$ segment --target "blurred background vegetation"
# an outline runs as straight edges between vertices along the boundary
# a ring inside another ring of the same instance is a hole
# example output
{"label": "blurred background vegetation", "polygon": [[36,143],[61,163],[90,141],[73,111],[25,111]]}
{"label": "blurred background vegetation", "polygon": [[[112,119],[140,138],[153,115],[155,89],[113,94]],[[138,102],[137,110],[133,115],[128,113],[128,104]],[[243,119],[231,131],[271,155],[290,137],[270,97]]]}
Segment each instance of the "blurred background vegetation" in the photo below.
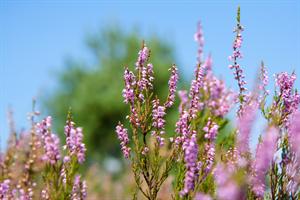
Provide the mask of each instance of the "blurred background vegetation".
{"label": "blurred background vegetation", "polygon": [[[45,96],[43,104],[49,114],[53,116],[55,128],[61,137],[64,137],[63,129],[66,119],[66,113],[71,106],[74,117],[76,123],[84,128],[85,140],[88,150],[87,163],[88,165],[95,161],[101,162],[107,158],[120,158],[121,154],[119,143],[116,136],[115,129],[116,124],[120,121],[125,124],[127,123],[126,116],[129,111],[128,106],[123,102],[122,91],[124,86],[123,79],[124,66],[128,66],[133,71],[138,53],[144,39],[151,52],[150,62],[154,65],[155,80],[154,83],[155,92],[163,99],[167,98],[168,81],[170,72],[168,70],[174,62],[176,63],[174,46],[156,35],[151,35],[146,38],[140,38],[138,30],[134,29],[126,33],[118,26],[108,26],[93,34],[88,35],[85,41],[90,53],[96,62],[90,66],[89,61],[79,61],[75,59],[68,59],[62,68],[55,76],[59,86]],[[178,114],[176,110],[178,102],[170,111],[167,120],[166,130],[168,134],[172,134],[174,130],[174,125]]]}

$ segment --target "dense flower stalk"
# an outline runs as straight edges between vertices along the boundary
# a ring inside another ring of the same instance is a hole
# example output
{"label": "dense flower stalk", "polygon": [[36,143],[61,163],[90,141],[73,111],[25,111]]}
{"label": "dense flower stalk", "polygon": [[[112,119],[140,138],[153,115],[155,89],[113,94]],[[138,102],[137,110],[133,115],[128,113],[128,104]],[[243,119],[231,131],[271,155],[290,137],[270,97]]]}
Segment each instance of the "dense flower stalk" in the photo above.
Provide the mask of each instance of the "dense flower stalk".
{"label": "dense flower stalk", "polygon": [[273,127],[272,127],[267,130],[267,131],[263,138],[261,143],[260,144],[259,143],[257,148],[255,160],[253,165],[254,171],[254,175],[251,180],[253,190],[258,197],[263,197],[265,190],[265,176],[271,164],[274,154],[276,150],[276,145],[278,134],[278,130]]}
{"label": "dense flower stalk", "polygon": [[[290,124],[289,123],[289,118],[293,112],[294,113],[298,108],[300,103],[300,96],[297,91],[293,92],[293,89],[294,83],[296,79],[296,74],[294,73],[293,72],[290,76],[287,72],[283,72],[281,73],[276,75],[276,84],[279,88],[280,89],[279,93],[279,97],[281,97],[283,105],[282,116],[283,116],[282,120],[284,125],[288,128]],[[275,106],[279,106],[277,105],[275,104]]]}
{"label": "dense flower stalk", "polygon": [[206,194],[201,193],[197,193],[195,197],[195,200],[212,200],[212,197]]}
{"label": "dense flower stalk", "polygon": [[169,94],[166,102],[165,105],[166,108],[170,107],[174,104],[176,91],[177,83],[179,78],[178,74],[178,70],[176,66],[174,64],[170,70],[171,70],[171,76],[168,82],[169,88]]}
{"label": "dense flower stalk", "polygon": [[263,95],[266,96],[270,93],[269,92],[266,88],[268,84],[269,80],[267,69],[263,62],[261,63],[260,74],[260,78],[261,84],[259,88],[259,89],[263,91]]}
{"label": "dense flower stalk", "polygon": [[213,75],[212,71],[208,71],[208,73],[205,77],[204,86],[203,84],[204,93],[209,97],[206,97],[203,101],[204,106],[210,109],[210,110],[215,116],[224,117],[229,111],[232,106],[233,102],[233,92],[226,88],[224,81],[223,81],[219,79]]}
{"label": "dense flower stalk", "polygon": [[75,123],[70,120],[68,120],[66,125],[65,128],[66,142],[66,146],[64,146],[68,149],[71,156],[76,156],[79,163],[83,163],[85,159],[85,155],[86,149],[85,145],[83,142],[83,135],[82,128],[78,127],[76,129],[75,124]]}
{"label": "dense flower stalk", "polygon": [[300,167],[300,111],[298,111],[292,116],[291,123],[291,127],[289,133],[289,141],[291,148],[293,152],[296,156]]}
{"label": "dense flower stalk", "polygon": [[187,194],[194,189],[195,185],[195,181],[197,180],[198,176],[198,169],[197,165],[198,157],[198,146],[197,141],[196,134],[193,134],[190,139],[186,140],[185,143],[184,145],[183,143],[184,153],[184,159],[186,168],[186,172],[184,182],[184,187],[182,191],[179,193],[183,196]]}
{"label": "dense flower stalk", "polygon": [[72,189],[71,198],[73,200],[82,200],[86,199],[87,193],[87,187],[85,181],[81,181],[80,179],[82,178],[78,175],[76,176],[75,177]]}
{"label": "dense flower stalk", "polygon": [[244,155],[250,151],[249,142],[250,135],[252,126],[253,126],[256,117],[257,111],[257,102],[253,101],[254,102],[249,102],[249,104],[243,108],[241,115],[238,119],[237,126],[238,126],[237,141],[237,148],[240,155]]}
{"label": "dense flower stalk", "polygon": [[206,125],[203,129],[203,130],[205,133],[204,137],[209,141],[205,144],[206,158],[206,167],[204,171],[206,175],[210,170],[211,170],[214,162],[215,154],[215,141],[219,126],[215,123],[209,119]]}
{"label": "dense flower stalk", "polygon": [[136,84],[136,82],[134,74],[127,68],[126,68],[124,72],[124,77],[125,87],[122,92],[124,99],[124,101],[127,105],[128,103],[133,104],[135,96],[134,92],[134,88]]}
{"label": "dense flower stalk", "polygon": [[138,55],[138,59],[136,63],[136,69],[138,73],[137,87],[138,91],[138,99],[143,102],[144,100],[144,96],[143,91],[153,87],[152,82],[154,78],[153,77],[153,65],[151,64],[146,64],[150,55],[150,52],[147,46],[143,43],[143,47],[142,48],[139,52]]}
{"label": "dense flower stalk", "polygon": [[218,199],[223,200],[225,200],[240,199],[240,190],[237,184],[232,178],[232,176],[235,170],[236,170],[235,166],[230,163],[225,163],[227,164],[218,164],[215,170],[214,175],[216,181],[217,189],[217,195]]}
{"label": "dense flower stalk", "polygon": [[138,58],[136,64],[136,69],[139,70],[144,66],[147,61],[149,57],[150,52],[147,46],[143,43],[143,47],[142,48],[138,53]]}
{"label": "dense flower stalk", "polygon": [[188,98],[187,91],[185,90],[181,90],[177,92],[179,93],[178,94],[180,101],[179,109],[179,113],[182,113],[189,100]]}
{"label": "dense flower stalk", "polygon": [[37,131],[41,136],[43,143],[45,153],[42,157],[43,160],[52,165],[56,164],[57,161],[60,160],[61,157],[59,149],[59,140],[58,136],[57,136],[51,132],[52,120],[53,119],[49,116],[42,121],[42,122],[37,124]]}
{"label": "dense flower stalk", "polygon": [[297,195],[300,191],[298,191],[300,187],[300,161],[299,154],[292,153],[290,157],[289,162],[286,167],[286,174],[288,178],[287,189],[287,191],[292,195],[290,196],[296,197]]}
{"label": "dense flower stalk", "polygon": [[157,130],[152,131],[152,136],[153,134],[156,138],[159,144],[159,146],[163,146],[164,144],[164,138],[160,137],[166,132],[164,131],[165,123],[164,117],[166,113],[165,112],[165,106],[160,106],[159,103],[159,99],[156,99],[152,101],[153,106],[152,113],[152,126]]}
{"label": "dense flower stalk", "polygon": [[123,124],[121,124],[120,121],[116,128],[116,132],[118,136],[118,138],[120,141],[121,149],[125,158],[129,158],[130,154],[130,149],[131,151],[130,147],[128,147],[129,140],[128,136],[127,129],[123,127]]}
{"label": "dense flower stalk", "polygon": [[10,182],[12,182],[8,179],[4,180],[4,181],[0,183],[0,199],[9,199],[11,197],[10,188]]}
{"label": "dense flower stalk", "polygon": [[176,130],[175,130],[178,134],[178,135],[175,140],[175,144],[178,145],[182,144],[187,138],[189,138],[191,132],[189,128],[189,113],[187,111],[183,111],[180,116],[179,119],[176,123]]}
{"label": "dense flower stalk", "polygon": [[198,65],[198,66],[195,72],[195,79],[193,80],[192,81],[189,96],[191,98],[190,103],[189,113],[192,118],[194,118],[197,116],[197,112],[202,109],[201,105],[199,105],[199,101],[200,97],[199,98],[200,93],[200,89],[203,87],[203,83],[205,74],[205,65]]}

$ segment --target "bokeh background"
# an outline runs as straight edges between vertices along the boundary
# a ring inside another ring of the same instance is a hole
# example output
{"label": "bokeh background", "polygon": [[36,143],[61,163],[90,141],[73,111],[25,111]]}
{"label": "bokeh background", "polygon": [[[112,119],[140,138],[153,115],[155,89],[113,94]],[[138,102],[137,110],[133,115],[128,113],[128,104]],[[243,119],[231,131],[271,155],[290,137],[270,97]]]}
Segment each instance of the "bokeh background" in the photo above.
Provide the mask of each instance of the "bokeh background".
{"label": "bokeh background", "polygon": [[[5,149],[5,144],[8,137],[7,112],[8,108],[13,109],[17,130],[28,128],[27,113],[31,111],[32,99],[37,99],[37,108],[42,112],[42,116],[53,115],[56,132],[61,136],[68,109],[72,107],[75,121],[84,128],[88,152],[87,166],[95,162],[114,172],[120,170],[118,159],[120,155],[119,145],[113,129],[119,120],[124,121],[128,109],[122,102],[121,92],[123,84],[122,75],[124,66],[133,67],[143,39],[152,51],[151,60],[154,64],[157,77],[156,87],[161,96],[166,96],[168,69],[174,62],[179,66],[181,78],[180,88],[185,88],[191,79],[196,61],[196,44],[192,39],[199,19],[203,26],[205,42],[205,56],[211,54],[213,58],[213,69],[231,88],[237,88],[232,73],[228,67],[230,63],[228,56],[232,53],[233,30],[237,6],[241,5],[241,21],[245,28],[244,37],[242,66],[251,90],[261,60],[263,60],[268,68],[270,79],[269,89],[273,91],[274,87],[273,74],[283,71],[300,73],[300,4],[298,0],[276,1],[161,1],[16,1],[0,0],[0,127],[1,149]],[[168,132],[172,135],[177,114],[174,109],[169,117]],[[300,81],[296,80],[296,87],[300,87]],[[253,144],[257,141],[252,139]]]}

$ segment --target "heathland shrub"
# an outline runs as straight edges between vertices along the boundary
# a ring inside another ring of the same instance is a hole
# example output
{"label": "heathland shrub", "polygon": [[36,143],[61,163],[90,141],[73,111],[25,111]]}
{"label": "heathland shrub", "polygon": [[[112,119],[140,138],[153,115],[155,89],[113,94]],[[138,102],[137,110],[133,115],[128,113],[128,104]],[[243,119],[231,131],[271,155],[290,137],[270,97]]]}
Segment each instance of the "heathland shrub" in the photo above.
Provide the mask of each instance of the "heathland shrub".
{"label": "heathland shrub", "polygon": [[[162,99],[154,91],[155,73],[154,67],[150,62],[150,49],[143,43],[133,72],[126,67],[124,71],[125,87],[122,92],[124,103],[129,105],[128,129],[122,123],[118,123],[115,130],[121,146],[121,150],[131,167],[133,181],[127,176],[128,170],[124,170],[124,176],[119,179],[123,188],[116,184],[112,186],[108,178],[98,175],[99,170],[92,168],[85,177],[92,183],[97,182],[97,177],[102,177],[103,185],[109,185],[115,196],[134,182],[136,187],[132,193],[132,199],[185,199],[208,200],[212,199],[227,200],[254,199],[300,199],[300,114],[299,110],[300,96],[293,87],[297,75],[283,72],[276,75],[276,88],[273,95],[266,89],[268,78],[266,67],[262,61],[259,77],[253,91],[248,91],[243,71],[240,65],[243,27],[240,22],[240,12],[238,8],[237,23],[234,31],[236,35],[233,44],[233,54],[229,57],[232,62],[230,66],[238,85],[238,91],[231,90],[212,72],[212,57],[203,58],[203,36],[200,23],[194,38],[198,45],[197,65],[189,90],[182,90],[177,92],[178,72],[176,65],[171,65],[167,99]],[[70,199],[74,200],[87,198],[87,183],[79,173],[79,167],[85,160],[86,147],[83,143],[83,133],[81,128],[76,127],[69,112],[64,130],[65,140],[62,145],[52,130],[52,117],[47,117],[38,123],[36,119],[37,113],[34,109],[30,116],[31,128],[17,135],[11,119],[11,132],[6,151],[1,154],[0,165],[0,199],[18,199],[22,200],[37,199]],[[260,136],[255,153],[251,152],[249,145],[250,134],[258,112],[261,112],[267,123],[263,129],[259,131]],[[178,110],[178,117],[173,133],[165,133],[166,116],[174,104],[177,93],[180,99]],[[236,127],[228,128],[228,120],[227,114],[236,108]],[[97,188],[93,187],[91,199],[109,198],[105,194],[95,195]],[[266,100],[269,95],[271,99],[269,105]],[[119,199],[128,199],[124,196]]]}
{"label": "heathland shrub", "polygon": [[[296,77],[295,73],[289,74],[285,72],[276,75],[276,90],[270,105],[266,105],[266,99],[270,92],[266,90],[268,79],[266,66],[262,62],[259,80],[253,91],[248,91],[243,71],[238,61],[242,56],[241,52],[243,27],[240,22],[240,12],[238,8],[237,24],[234,30],[236,35],[233,44],[233,53],[229,58],[234,63],[228,67],[233,70],[234,78],[237,82],[239,90],[235,92],[227,88],[224,83],[213,74],[211,57],[202,60],[203,38],[200,24],[195,36],[198,47],[197,65],[195,71],[195,77],[192,81],[189,91],[177,91],[180,98],[179,115],[174,135],[168,138],[164,136],[165,117],[169,109],[174,103],[178,78],[177,69],[174,64],[170,69],[169,94],[166,100],[157,99],[157,94],[153,94],[153,81],[155,81],[153,66],[150,62],[150,51],[144,43],[139,52],[135,71],[131,71],[125,68],[124,75],[125,87],[123,91],[124,102],[130,106],[130,112],[127,117],[130,123],[130,129],[125,128],[120,122],[117,126],[116,130],[124,157],[130,160],[137,188],[148,200],[156,199],[161,186],[169,176],[174,177],[172,199],[229,199],[299,199],[300,167],[299,147],[297,143],[300,137],[299,124],[300,114],[297,110],[300,102],[300,95],[292,88]],[[222,145],[225,141],[216,144],[216,139],[227,123],[226,115],[236,104],[238,108],[236,115],[237,126],[230,136],[231,140],[230,144]],[[267,122],[264,129],[260,130],[261,136],[254,154],[250,152],[249,141],[250,133],[258,111],[262,112]],[[137,199],[136,192],[133,197]]]}

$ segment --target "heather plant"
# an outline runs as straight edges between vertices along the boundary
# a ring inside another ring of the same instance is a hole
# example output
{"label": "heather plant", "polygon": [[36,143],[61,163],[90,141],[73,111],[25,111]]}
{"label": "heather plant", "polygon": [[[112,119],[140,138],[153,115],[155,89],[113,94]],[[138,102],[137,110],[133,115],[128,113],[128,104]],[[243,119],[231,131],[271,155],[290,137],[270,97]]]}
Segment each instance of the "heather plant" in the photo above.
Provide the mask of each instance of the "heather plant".
{"label": "heather plant", "polygon": [[8,146],[6,151],[1,154],[0,177],[0,199],[17,199],[21,200],[40,199],[73,199],[75,200],[86,199],[87,193],[87,187],[86,183],[81,177],[78,170],[80,165],[84,162],[86,149],[82,142],[83,136],[82,129],[75,126],[71,116],[71,111],[69,113],[65,130],[66,139],[64,147],[60,145],[60,141],[57,135],[52,132],[52,118],[49,116],[38,122],[35,120],[40,113],[34,110],[29,115],[31,127],[29,131],[23,131],[18,135],[15,130],[12,117],[9,117],[11,130]]}
{"label": "heather plant", "polygon": [[[229,66],[237,83],[238,91],[228,88],[223,80],[214,75],[212,57],[203,55],[204,38],[201,24],[199,22],[194,38],[198,47],[194,75],[189,89],[176,91],[179,78],[178,69],[175,64],[170,64],[169,79],[166,83],[168,92],[164,99],[155,87],[161,87],[155,83],[157,74],[155,65],[151,64],[152,58],[151,52],[144,41],[138,53],[134,70],[126,66],[123,73],[124,85],[122,92],[124,104],[128,106],[127,121],[116,124],[115,130],[125,162],[131,168],[125,168],[118,180],[103,171],[96,163],[83,175],[79,173],[80,167],[86,159],[83,129],[75,125],[70,109],[64,128],[64,141],[60,141],[59,137],[53,132],[52,120],[50,116],[38,121],[40,113],[35,110],[34,102],[32,111],[29,115],[30,129],[19,132],[15,130],[12,112],[8,113],[10,136],[6,150],[0,155],[0,199],[8,200],[13,199],[22,200],[47,199],[51,200],[66,199],[78,200],[87,199],[128,199],[128,195],[133,199],[213,200],[211,199],[225,200],[300,199],[300,113],[299,108],[300,96],[294,86],[297,74],[282,72],[275,75],[275,89],[273,95],[267,88],[269,79],[266,65],[262,61],[253,90],[249,89],[243,69],[239,62],[242,57],[242,33],[244,29],[241,23],[240,9],[238,7],[237,24],[234,30],[233,52],[229,59],[233,63]],[[167,133],[166,123],[171,109],[178,106],[178,118],[173,131]],[[259,135],[258,143],[253,152],[250,147],[250,135],[254,132]],[[260,129],[253,130],[256,119],[265,118],[266,124]],[[86,178],[89,184],[90,197],[87,197],[87,183]],[[234,120],[228,117],[229,112],[234,113]]]}
{"label": "heather plant", "polygon": [[[228,66],[232,70],[238,86],[237,92],[225,86],[224,81],[215,76],[212,70],[212,59],[210,55],[204,59],[203,52],[204,39],[201,24],[199,23],[194,38],[198,45],[196,66],[193,79],[189,90],[181,90],[177,93],[180,99],[178,120],[175,125],[175,131],[170,138],[163,138],[164,132],[165,117],[169,108],[175,101],[177,74],[177,68],[173,65],[169,82],[169,94],[167,99],[163,102],[152,92],[155,75],[152,64],[148,63],[150,56],[150,51],[144,43],[138,54],[135,73],[126,68],[124,73],[125,87],[123,91],[124,102],[129,105],[130,113],[127,117],[130,129],[125,128],[120,122],[115,129],[125,158],[130,160],[137,189],[148,199],[156,199],[161,186],[167,177],[173,177],[171,199],[194,199],[201,200],[218,199],[222,200],[237,199],[300,199],[299,158],[299,149],[297,144],[299,140],[299,110],[300,96],[293,86],[296,78],[294,71],[291,75],[285,72],[275,75],[276,88],[270,104],[266,104],[271,93],[266,89],[268,82],[268,77],[266,65],[262,61],[260,71],[253,90],[248,90],[243,69],[238,60],[243,57],[241,51],[243,38],[242,33],[244,29],[241,23],[240,8],[238,8],[237,17],[237,24],[234,29],[235,37],[233,44],[233,52],[229,59],[234,63]],[[251,151],[249,142],[253,127],[259,117],[266,118],[267,124],[260,130],[256,130],[260,136],[255,152]],[[229,131],[226,127],[229,121],[227,114],[236,108],[236,127]],[[136,190],[132,199],[137,198]],[[226,144],[226,139],[231,141]]]}
{"label": "heather plant", "polygon": [[[129,138],[127,129],[119,122],[116,128],[116,132],[120,141],[121,148],[125,158],[130,159],[132,163],[132,169],[137,187],[147,199],[156,199],[158,193],[161,186],[169,174],[175,158],[175,150],[162,154],[162,148],[168,148],[169,142],[165,140],[165,116],[168,110],[174,103],[178,77],[177,67],[174,64],[170,69],[170,78],[168,82],[169,88],[169,93],[166,100],[163,103],[153,91],[154,72],[152,64],[148,62],[150,59],[150,51],[147,46],[143,43],[142,47],[138,54],[138,58],[135,65],[135,72],[130,71],[127,67],[125,67],[124,76],[125,87],[123,90],[124,103],[128,104],[130,108],[130,113],[127,117],[129,121],[132,133],[132,137]],[[132,149],[129,145],[131,138],[135,146]],[[136,193],[134,198],[137,198]]]}

